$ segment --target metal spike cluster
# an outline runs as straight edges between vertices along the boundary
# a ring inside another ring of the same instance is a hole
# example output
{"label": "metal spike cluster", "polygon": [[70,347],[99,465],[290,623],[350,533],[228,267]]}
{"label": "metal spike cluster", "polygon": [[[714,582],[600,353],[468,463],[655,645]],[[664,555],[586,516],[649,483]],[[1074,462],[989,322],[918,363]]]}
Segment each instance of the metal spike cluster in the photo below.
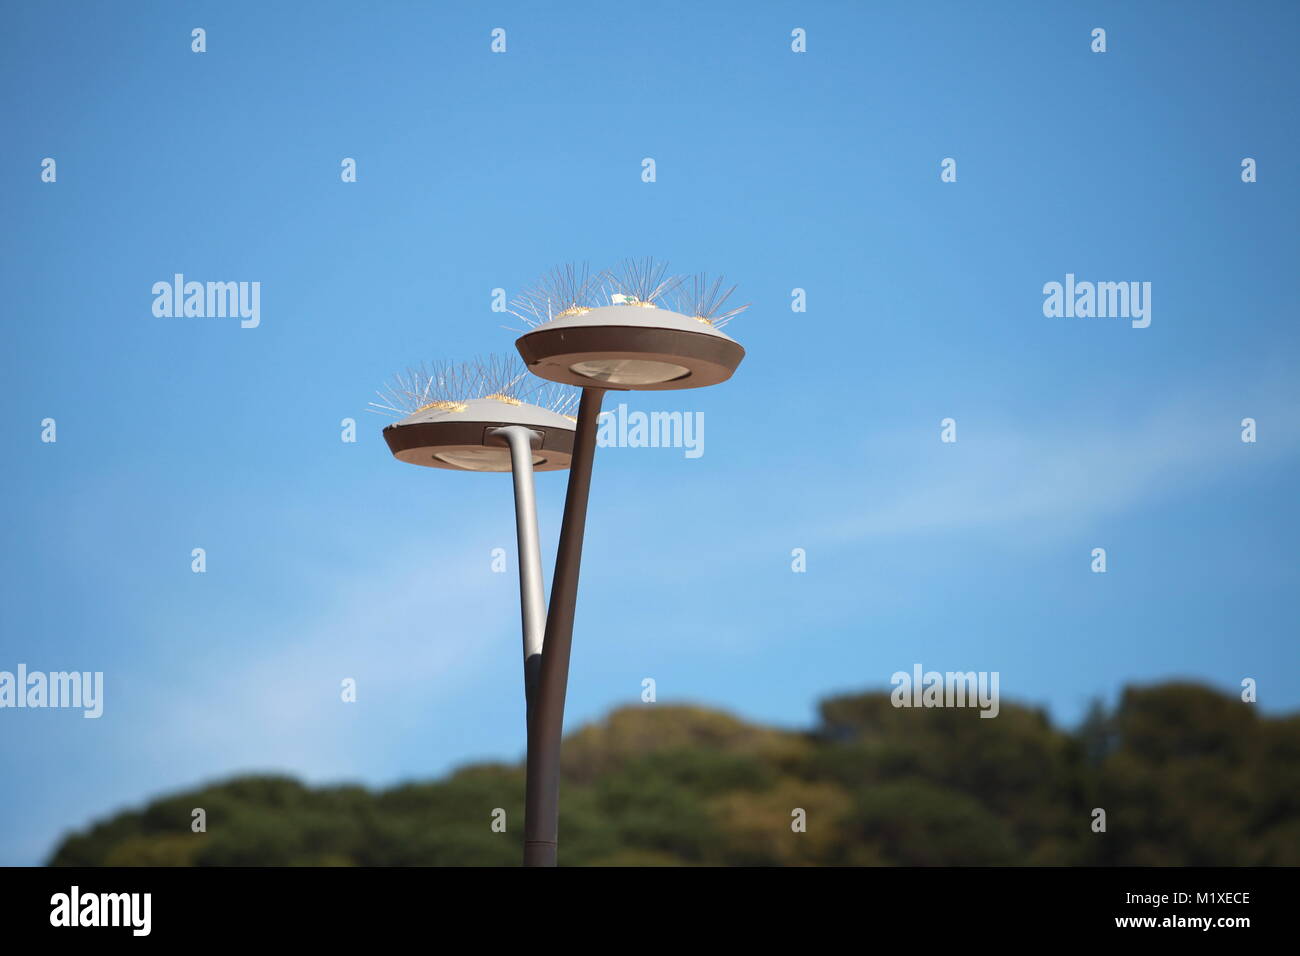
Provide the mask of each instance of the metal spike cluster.
{"label": "metal spike cluster", "polygon": [[506,310],[532,327],[563,316],[581,314],[587,310],[606,303],[602,299],[602,274],[591,275],[586,263],[578,264],[570,263],[554,268],[542,276],[534,285],[518,294]]}
{"label": "metal spike cluster", "polygon": [[726,302],[736,288],[734,284],[724,289],[722,276],[718,276],[709,285],[707,273],[699,273],[691,277],[689,289],[684,281],[681,285],[675,311],[704,320],[717,329],[724,326],[735,317],[748,308],[748,303],[728,310],[724,310]]}
{"label": "metal spike cluster", "polygon": [[705,273],[690,276],[667,273],[667,263],[647,258],[624,260],[617,269],[591,274],[586,264],[569,264],[553,269],[511,301],[507,310],[531,329],[563,316],[581,315],[594,308],[609,305],[657,307],[661,304],[672,311],[694,317],[718,329],[748,308],[748,304],[726,310],[726,303],[736,286],[724,287],[721,275],[710,284]]}
{"label": "metal spike cluster", "polygon": [[620,304],[654,306],[658,299],[670,297],[678,288],[683,280],[683,276],[667,274],[667,262],[656,262],[651,256],[640,260],[632,259],[624,260],[619,269],[605,272],[606,284],[611,300]]}
{"label": "metal spike cluster", "polygon": [[380,402],[370,402],[370,411],[401,419],[430,407],[462,412],[470,400],[488,398],[512,404],[531,404],[571,418],[579,400],[579,391],[571,387],[543,381],[530,375],[518,356],[491,355],[463,363],[435,362],[429,365],[423,363],[395,375],[389,384],[377,392]]}

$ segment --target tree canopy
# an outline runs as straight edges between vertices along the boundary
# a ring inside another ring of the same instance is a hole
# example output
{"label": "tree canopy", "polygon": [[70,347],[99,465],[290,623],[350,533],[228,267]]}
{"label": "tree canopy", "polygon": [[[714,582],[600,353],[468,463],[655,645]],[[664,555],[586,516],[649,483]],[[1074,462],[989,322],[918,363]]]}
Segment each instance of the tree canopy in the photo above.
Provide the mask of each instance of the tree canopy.
{"label": "tree canopy", "polygon": [[[1056,729],[1042,711],[1003,702],[999,717],[983,720],[974,708],[896,709],[885,692],[838,696],[821,701],[817,725],[805,731],[764,727],[704,707],[649,704],[622,708],[566,737],[560,831],[565,865],[1300,865],[1300,716],[1262,717],[1253,705],[1196,684],[1168,683],[1126,689],[1113,710],[1096,703],[1079,729]],[[519,764],[475,764],[440,779],[375,791],[358,786],[309,787],[283,776],[244,776],[170,795],[70,834],[53,852],[50,865],[307,866],[518,865],[522,850],[524,774]],[[195,807],[206,813],[206,833],[190,829]],[[1105,810],[1105,832],[1095,830],[1097,808]]]}

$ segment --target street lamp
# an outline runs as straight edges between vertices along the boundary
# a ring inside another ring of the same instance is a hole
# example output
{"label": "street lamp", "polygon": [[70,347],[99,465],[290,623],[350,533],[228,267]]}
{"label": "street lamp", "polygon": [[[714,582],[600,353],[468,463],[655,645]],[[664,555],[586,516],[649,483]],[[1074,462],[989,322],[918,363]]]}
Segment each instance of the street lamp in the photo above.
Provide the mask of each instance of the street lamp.
{"label": "street lamp", "polygon": [[434,370],[410,370],[379,394],[384,403],[371,403],[375,410],[406,416],[383,430],[385,440],[396,459],[421,466],[472,472],[513,472],[524,660],[526,711],[530,715],[540,666],[546,610],[542,576],[533,472],[567,469],[573,453],[574,421],[569,414],[577,394],[564,387],[533,385],[517,359],[495,358],[457,366],[435,365]]}
{"label": "street lamp", "polygon": [[585,269],[571,266],[553,271],[515,300],[512,312],[531,327],[515,344],[531,372],[550,381],[582,387],[540,669],[528,726],[524,865],[555,866],[557,859],[560,758],[564,710],[582,546],[600,406],[605,390],[667,390],[707,386],[729,379],[744,356],[744,348],[719,329],[746,306],[727,310],[724,305],[734,287],[724,291],[720,277],[710,285],[704,275],[693,277],[688,288],[685,278],[666,275],[666,267],[649,259],[626,261],[620,271],[590,277]]}

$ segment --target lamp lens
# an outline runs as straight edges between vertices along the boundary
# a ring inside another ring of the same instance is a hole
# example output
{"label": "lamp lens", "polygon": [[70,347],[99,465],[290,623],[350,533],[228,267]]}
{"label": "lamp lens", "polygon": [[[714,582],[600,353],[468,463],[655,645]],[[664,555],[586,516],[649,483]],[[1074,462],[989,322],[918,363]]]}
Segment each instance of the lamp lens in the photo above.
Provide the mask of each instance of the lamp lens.
{"label": "lamp lens", "polygon": [[[511,470],[511,457],[508,448],[485,447],[462,447],[452,451],[436,452],[433,457],[446,464],[465,470],[485,472],[507,472]],[[534,454],[533,466],[545,463],[546,459]]]}
{"label": "lamp lens", "polygon": [[658,384],[682,378],[689,374],[689,368],[671,363],[634,359],[605,359],[575,363],[569,367],[572,372],[594,380],[611,384],[632,386]]}

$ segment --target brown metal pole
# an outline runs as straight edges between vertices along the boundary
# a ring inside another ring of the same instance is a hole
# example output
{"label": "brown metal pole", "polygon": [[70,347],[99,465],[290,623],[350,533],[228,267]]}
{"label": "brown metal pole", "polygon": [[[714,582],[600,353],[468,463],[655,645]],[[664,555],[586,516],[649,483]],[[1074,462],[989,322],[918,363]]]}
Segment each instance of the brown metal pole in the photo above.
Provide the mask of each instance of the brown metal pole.
{"label": "brown metal pole", "polygon": [[568,483],[542,651],[542,659],[528,729],[524,866],[556,866],[557,860],[560,760],[564,710],[581,556],[596,439],[597,425],[604,389],[584,387],[580,403]]}

